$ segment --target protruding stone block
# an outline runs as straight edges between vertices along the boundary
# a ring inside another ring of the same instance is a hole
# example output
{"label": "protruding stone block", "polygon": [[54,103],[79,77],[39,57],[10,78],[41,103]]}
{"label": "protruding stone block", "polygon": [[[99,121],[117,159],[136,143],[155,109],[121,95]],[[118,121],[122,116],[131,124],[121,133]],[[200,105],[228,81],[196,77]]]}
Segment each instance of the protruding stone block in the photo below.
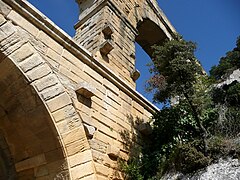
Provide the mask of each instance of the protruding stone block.
{"label": "protruding stone block", "polygon": [[112,51],[114,47],[113,46],[113,45],[110,40],[106,40],[103,44],[100,45],[100,51],[102,55],[106,55],[110,53],[110,51]]}
{"label": "protruding stone block", "polygon": [[96,91],[96,89],[89,84],[85,82],[81,82],[83,83],[79,83],[75,89],[76,93],[80,95],[81,95],[86,98],[90,98],[95,95]]}
{"label": "protruding stone block", "polygon": [[140,73],[139,70],[135,69],[134,69],[131,74],[131,78],[135,81],[140,77]]}
{"label": "protruding stone block", "polygon": [[87,135],[90,139],[92,138],[96,130],[95,127],[85,124],[84,123],[84,128]]}
{"label": "protruding stone block", "polygon": [[105,36],[109,36],[113,33],[113,29],[111,25],[110,24],[106,24],[103,28],[103,30],[102,31]]}
{"label": "protruding stone block", "polygon": [[108,145],[107,150],[107,155],[110,157],[115,158],[119,157],[120,151],[120,149],[112,145]]}

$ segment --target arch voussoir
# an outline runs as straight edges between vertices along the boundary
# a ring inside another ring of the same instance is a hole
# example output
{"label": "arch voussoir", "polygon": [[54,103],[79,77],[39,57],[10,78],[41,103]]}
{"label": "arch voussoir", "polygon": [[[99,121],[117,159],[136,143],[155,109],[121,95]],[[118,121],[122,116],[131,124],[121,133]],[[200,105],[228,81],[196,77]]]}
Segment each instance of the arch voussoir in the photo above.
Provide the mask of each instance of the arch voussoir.
{"label": "arch voussoir", "polygon": [[[21,172],[24,172],[29,169],[34,169],[34,175],[31,176],[41,176],[35,172],[42,168],[49,172],[42,175],[44,176],[57,179],[74,179],[93,174],[92,161],[92,156],[83,125],[82,124],[81,119],[74,107],[70,97],[56,75],[40,53],[28,42],[21,40],[7,47],[5,46],[6,42],[14,36],[18,36],[19,31],[11,22],[7,22],[8,29],[12,31],[7,31],[2,34],[0,40],[1,59],[0,63],[7,61],[6,62],[15,66],[14,71],[19,71],[26,84],[24,88],[29,89],[35,94],[36,98],[30,98],[32,102],[37,98],[40,103],[41,108],[36,107],[31,109],[31,117],[36,119],[36,121],[30,123],[36,123],[36,125],[26,126],[35,128],[40,125],[39,122],[42,121],[41,126],[51,126],[51,128],[46,127],[41,127],[43,132],[38,132],[28,139],[34,140],[38,137],[45,138],[38,142],[51,142],[46,138],[55,139],[55,140],[50,141],[59,144],[54,147],[50,144],[40,145],[34,142],[32,146],[41,147],[42,151],[33,156],[29,156],[26,160],[22,160],[15,158],[15,154],[20,154],[23,153],[13,148],[11,153],[15,162],[16,173],[22,176]],[[6,128],[6,124],[0,127],[4,129],[6,138],[9,143],[13,143],[12,147],[15,147],[14,140],[8,137],[10,134]],[[83,164],[79,164],[79,162],[75,162],[73,156],[83,157],[86,153],[88,156],[84,158],[87,161]],[[44,124],[44,122],[41,118],[41,113],[44,113],[50,121],[49,124]],[[87,168],[89,169],[88,174],[80,173],[81,170]],[[48,137],[48,134],[43,134],[48,132],[53,137]],[[26,116],[30,119],[29,115],[25,115],[29,112],[25,112],[24,116]],[[1,24],[0,28],[4,31],[3,24]],[[30,102],[22,97],[23,101]],[[24,112],[26,108],[21,108]],[[20,147],[20,145],[16,145],[16,147]],[[42,110],[38,112],[39,108]],[[31,146],[29,142],[27,145]],[[24,127],[20,127],[24,130]]]}

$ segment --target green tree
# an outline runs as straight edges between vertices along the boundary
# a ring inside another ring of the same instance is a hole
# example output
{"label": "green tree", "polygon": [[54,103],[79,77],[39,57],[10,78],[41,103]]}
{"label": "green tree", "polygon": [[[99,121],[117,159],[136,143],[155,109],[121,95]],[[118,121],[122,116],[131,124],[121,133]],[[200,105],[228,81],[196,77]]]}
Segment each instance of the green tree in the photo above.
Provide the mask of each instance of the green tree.
{"label": "green tree", "polygon": [[144,142],[140,152],[141,156],[130,158],[129,162],[124,166],[124,171],[127,172],[129,179],[142,179],[155,180],[160,179],[163,174],[171,168],[184,173],[191,173],[200,168],[206,167],[212,160],[218,160],[219,157],[227,157],[234,154],[240,157],[240,147],[233,138],[239,136],[240,128],[240,82],[234,81],[230,84],[219,87],[217,83],[225,80],[225,78],[235,70],[240,68],[240,60],[239,56],[240,38],[237,39],[237,47],[227,53],[226,57],[221,58],[219,65],[213,67],[211,71],[211,78],[204,72],[200,64],[194,56],[194,52],[196,48],[196,44],[190,41],[185,41],[181,36],[177,35],[174,38],[165,42],[160,46],[154,46],[153,61],[150,67],[150,71],[152,76],[147,83],[147,90],[154,93],[154,101],[158,103],[163,103],[163,109],[152,116],[153,124],[153,133],[148,137],[148,141]]}
{"label": "green tree", "polygon": [[179,104],[184,104],[185,107],[188,106],[188,110],[191,114],[196,123],[197,127],[205,141],[208,133],[203,124],[199,112],[202,111],[198,108],[199,104],[194,103],[195,85],[200,75],[204,74],[203,70],[200,64],[194,55],[196,48],[196,44],[190,41],[185,41],[180,35],[176,35],[172,40],[168,40],[161,46],[154,46],[153,61],[150,71],[153,75],[151,79],[148,81],[147,90],[154,91],[154,101],[157,102],[164,103],[164,105],[171,105],[171,99],[177,98]]}
{"label": "green tree", "polygon": [[234,70],[240,68],[240,35],[237,39],[236,43],[236,47],[233,50],[226,53],[226,56],[221,58],[218,65],[212,67],[210,71],[210,76],[214,78],[216,80],[223,80],[230,75],[233,71]]}
{"label": "green tree", "polygon": [[221,134],[221,136],[229,136],[233,137],[239,135],[240,129],[240,84],[237,80],[233,81],[229,84],[224,82],[235,69],[240,69],[240,35],[236,42],[236,47],[232,50],[226,53],[226,56],[221,58],[218,65],[212,67],[210,71],[210,77],[216,81],[216,84],[221,81],[222,86],[217,85],[211,90],[212,100],[218,109],[219,115],[219,119],[216,123],[215,130],[216,133]]}

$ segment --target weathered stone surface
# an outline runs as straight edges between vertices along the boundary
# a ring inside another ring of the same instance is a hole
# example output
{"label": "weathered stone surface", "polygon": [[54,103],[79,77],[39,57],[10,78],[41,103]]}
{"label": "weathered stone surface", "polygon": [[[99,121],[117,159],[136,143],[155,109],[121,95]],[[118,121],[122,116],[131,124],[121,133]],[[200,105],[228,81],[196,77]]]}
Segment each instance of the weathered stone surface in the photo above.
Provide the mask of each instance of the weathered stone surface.
{"label": "weathered stone surface", "polygon": [[61,54],[63,50],[63,47],[58,43],[51,38],[45,33],[41,31],[40,33],[39,31],[37,38],[44,43],[49,47],[56,51],[57,53]]}
{"label": "weathered stone surface", "polygon": [[89,175],[94,174],[93,168],[93,164],[92,162],[89,162],[82,164],[76,167],[74,167],[71,171],[73,180],[74,179],[80,179],[84,177],[84,176],[88,176]]}
{"label": "weathered stone surface", "polygon": [[90,138],[92,138],[96,130],[95,127],[87,125],[88,124],[84,124],[85,131],[87,136]]}
{"label": "weathered stone surface", "polygon": [[0,13],[5,15],[9,14],[10,10],[11,12],[11,7],[9,6],[5,3],[1,1],[0,2]]}
{"label": "weathered stone surface", "polygon": [[41,165],[46,164],[46,159],[44,154],[40,154],[40,155],[24,160],[15,164],[16,170],[17,172],[22,171],[24,170],[33,168]]}
{"label": "weathered stone surface", "polygon": [[121,150],[113,145],[109,145],[107,149],[107,152],[108,156],[116,158],[119,156],[120,151]]}
{"label": "weathered stone surface", "polygon": [[100,45],[100,50],[101,54],[105,55],[105,56],[110,53],[110,50],[111,52],[114,48],[113,45],[110,40],[105,41],[103,44]]}
{"label": "weathered stone surface", "polygon": [[53,74],[48,76],[47,76],[36,81],[35,82],[34,84],[38,91],[41,91],[47,88],[55,85],[59,82],[57,78]]}
{"label": "weathered stone surface", "polygon": [[52,72],[49,66],[45,64],[44,64],[42,65],[41,65],[27,72],[27,77],[28,77],[30,81],[34,81],[41,78],[46,76],[50,74]]}
{"label": "weathered stone surface", "polygon": [[85,82],[81,82],[83,83],[79,83],[76,87],[75,89],[76,93],[80,94],[81,95],[86,98],[90,98],[95,95],[96,89],[92,86],[89,84]]}
{"label": "weathered stone surface", "polygon": [[[58,180],[79,179],[87,180],[100,179],[123,179],[117,163],[117,158],[128,160],[128,152],[124,146],[125,141],[121,135],[126,132],[129,136],[128,141],[131,141],[138,131],[134,125],[139,117],[146,123],[153,112],[157,109],[147,101],[134,90],[137,73],[131,75],[135,68],[135,40],[142,45],[155,43],[151,33],[146,33],[148,28],[150,32],[160,32],[157,40],[161,41],[165,38],[169,38],[172,31],[171,26],[157,6],[156,1],[150,1],[128,0],[130,2],[110,0],[111,2],[96,0],[95,4],[88,1],[81,1],[82,9],[79,22],[76,26],[76,35],[74,40],[56,26],[47,18],[26,1],[16,1],[0,0],[0,122],[0,127],[9,144],[0,143],[0,149],[10,149],[8,162],[13,162],[9,159],[14,159],[16,163],[11,173],[24,179],[54,179]],[[78,89],[76,88],[80,82],[93,86],[93,90],[88,86],[83,86]],[[45,157],[41,159],[36,158],[39,154]],[[85,97],[79,99],[80,95]],[[145,19],[150,19],[146,23]]]}
{"label": "weathered stone surface", "polygon": [[177,179],[188,180],[197,180],[195,179],[202,180],[238,180],[240,176],[240,164],[238,159],[232,159],[230,158],[225,160],[221,159],[217,162],[206,167],[206,169],[203,169],[199,171],[189,175],[184,175],[181,173],[169,173],[165,175],[162,179],[163,180],[173,180]]}
{"label": "weathered stone surface", "polygon": [[66,93],[64,93],[52,99],[50,99],[47,103],[48,106],[51,112],[53,112],[59,109],[72,103],[71,99],[69,97]]}
{"label": "weathered stone surface", "polygon": [[31,56],[21,63],[19,65],[24,72],[28,71],[39,65],[44,63],[44,62],[41,56],[37,54],[35,54]]}
{"label": "weathered stone surface", "polygon": [[69,160],[69,165],[72,167],[74,167],[78,165],[86,163],[92,161],[92,159],[93,159],[91,150],[87,150],[82,152],[81,152],[70,157]]}
{"label": "weathered stone surface", "polygon": [[14,11],[13,10],[8,14],[7,18],[11,19],[14,22],[22,27],[27,31],[33,35],[36,36],[38,33],[38,29],[32,24],[25,19],[20,15]]}
{"label": "weathered stone surface", "polygon": [[33,54],[35,52],[32,46],[28,43],[26,44],[25,44],[19,49],[9,56],[9,57],[18,62],[22,61]]}
{"label": "weathered stone surface", "polygon": [[5,24],[6,20],[3,15],[0,14],[0,27],[4,22]]}
{"label": "weathered stone surface", "polygon": [[217,84],[217,87],[220,87],[224,85],[228,85],[235,81],[240,82],[240,69],[236,69],[238,70],[234,70],[230,75],[224,82]]}

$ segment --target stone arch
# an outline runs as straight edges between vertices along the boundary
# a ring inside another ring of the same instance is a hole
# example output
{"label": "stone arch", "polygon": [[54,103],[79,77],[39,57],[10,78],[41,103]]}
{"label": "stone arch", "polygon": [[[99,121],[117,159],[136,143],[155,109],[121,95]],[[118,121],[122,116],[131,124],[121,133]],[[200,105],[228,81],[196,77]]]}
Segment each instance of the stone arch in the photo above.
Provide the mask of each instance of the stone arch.
{"label": "stone arch", "polygon": [[9,179],[11,180],[16,179],[16,171],[12,157],[7,143],[2,132],[0,132],[0,179]]}
{"label": "stone arch", "polygon": [[[26,44],[14,53],[13,54],[12,59],[4,56],[4,53],[0,52],[0,70],[1,74],[0,81],[0,129],[2,133],[2,141],[7,143],[5,145],[1,143],[1,155],[3,176],[7,176],[7,179],[11,179],[11,176],[15,173],[15,177],[19,179],[36,179],[42,177],[53,179],[58,178],[60,174],[65,176],[66,180],[69,177],[68,166],[66,158],[66,154],[60,136],[53,119],[43,99],[37,90],[33,85],[33,77],[37,78],[41,78],[39,72],[33,72],[32,77],[26,75],[24,72],[28,68],[34,64],[28,61],[24,67],[24,60],[18,68],[18,57],[22,57],[27,56],[31,53],[33,49],[28,49]],[[34,58],[35,63],[41,61],[41,57],[36,53],[29,57],[29,59]],[[13,163],[15,167],[8,168]],[[30,50],[28,51],[23,51],[23,48]],[[46,69],[50,72],[46,65]]]}
{"label": "stone arch", "polygon": [[151,58],[152,54],[152,51],[151,46],[155,44],[160,44],[166,39],[170,39],[172,38],[172,34],[173,32],[174,34],[175,30],[171,25],[169,21],[168,21],[163,13],[157,5],[156,2],[154,2],[150,0],[145,0],[138,8],[137,20],[137,24],[136,27],[138,31],[138,35],[136,36],[135,40],[144,50]]}

